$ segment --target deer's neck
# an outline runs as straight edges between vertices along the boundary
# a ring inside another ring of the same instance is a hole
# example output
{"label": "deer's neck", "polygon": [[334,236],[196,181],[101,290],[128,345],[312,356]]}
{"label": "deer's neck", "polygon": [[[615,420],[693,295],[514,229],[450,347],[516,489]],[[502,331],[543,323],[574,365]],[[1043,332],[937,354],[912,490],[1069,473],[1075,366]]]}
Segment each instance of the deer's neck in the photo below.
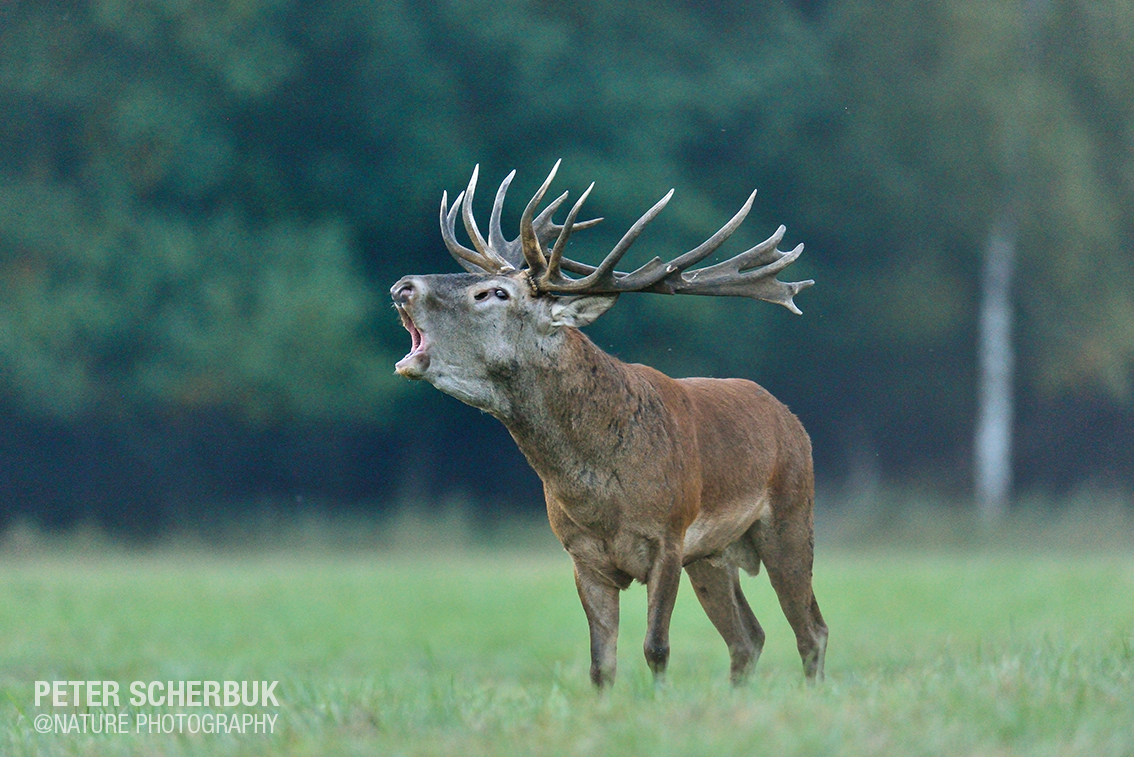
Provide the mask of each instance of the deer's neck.
{"label": "deer's neck", "polygon": [[543,353],[541,359],[516,372],[505,388],[509,407],[500,417],[532,466],[544,481],[584,480],[618,466],[624,456],[632,453],[632,437],[641,435],[633,427],[636,419],[658,415],[661,397],[642,366],[628,365],[603,352],[578,330],[566,328],[556,349]]}

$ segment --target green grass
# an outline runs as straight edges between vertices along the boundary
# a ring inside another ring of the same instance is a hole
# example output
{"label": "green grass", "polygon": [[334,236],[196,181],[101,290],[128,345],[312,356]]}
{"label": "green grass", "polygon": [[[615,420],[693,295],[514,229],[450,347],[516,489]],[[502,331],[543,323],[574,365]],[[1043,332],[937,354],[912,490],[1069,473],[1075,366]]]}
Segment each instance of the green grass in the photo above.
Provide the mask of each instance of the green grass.
{"label": "green grass", "polygon": [[[609,696],[596,697],[588,682],[587,632],[566,556],[537,538],[525,547],[389,549],[256,549],[226,554],[175,546],[134,553],[97,544],[11,549],[0,553],[0,755],[398,754],[489,755],[515,754],[1112,755],[1134,755],[1134,554],[1125,550],[1062,550],[1017,539],[1012,549],[983,545],[947,549],[819,548],[815,588],[831,630],[825,684],[805,687],[790,631],[764,576],[745,580],[746,590],[769,638],[751,685],[733,691],[727,684],[727,652],[685,583],[673,618],[669,682],[655,690],[641,655],[645,592],[639,585],[624,593],[618,681]],[[278,680],[279,717],[275,735],[40,735],[33,729],[34,708],[34,680],[117,680],[125,689],[132,680]]]}

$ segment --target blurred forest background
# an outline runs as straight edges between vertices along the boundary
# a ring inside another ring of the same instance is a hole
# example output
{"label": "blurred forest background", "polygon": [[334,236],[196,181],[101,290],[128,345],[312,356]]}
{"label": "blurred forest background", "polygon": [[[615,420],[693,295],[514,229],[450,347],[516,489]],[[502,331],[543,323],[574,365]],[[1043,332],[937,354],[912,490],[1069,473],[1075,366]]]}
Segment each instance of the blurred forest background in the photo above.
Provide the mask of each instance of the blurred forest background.
{"label": "blurred forest background", "polygon": [[755,208],[728,253],[786,226],[785,250],[802,241],[807,249],[784,278],[818,281],[798,298],[804,317],[753,301],[630,295],[588,331],[605,350],[677,375],[745,376],[761,382],[799,414],[813,437],[822,498],[885,486],[920,486],[971,507],[978,390],[978,319],[987,240],[1007,207],[1017,242],[1013,283],[1015,491],[1055,496],[1084,487],[1134,490],[1134,4],[1120,0],[952,0],[719,2],[290,0],[0,0],[0,527],[19,520],[55,529],[83,522],[138,536],[258,508],[371,512],[403,502],[460,501],[490,513],[541,509],[540,487],[501,425],[428,387],[392,375],[410,341],[389,306],[388,288],[402,274],[458,271],[438,236],[437,209],[442,190],[459,191],[480,162],[485,218],[496,182],[518,168],[504,225],[515,229],[522,206],[557,158],[565,160],[555,187],[576,192],[597,181],[587,212],[608,220],[572,240],[574,258],[596,261],[634,220],[672,186],[677,195],[630,254],[634,261],[688,250],[716,230],[759,187]]}

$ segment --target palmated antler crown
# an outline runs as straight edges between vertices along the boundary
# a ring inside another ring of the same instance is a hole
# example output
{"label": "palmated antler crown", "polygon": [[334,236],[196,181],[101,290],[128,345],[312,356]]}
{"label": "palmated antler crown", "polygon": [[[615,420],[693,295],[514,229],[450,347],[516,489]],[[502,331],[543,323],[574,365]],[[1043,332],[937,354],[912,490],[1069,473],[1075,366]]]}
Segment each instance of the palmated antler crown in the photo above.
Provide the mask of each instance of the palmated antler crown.
{"label": "palmated antler crown", "polygon": [[[509,172],[498,189],[490,216],[488,240],[482,236],[472,215],[472,204],[480,167],[475,167],[466,190],[458,195],[450,209],[447,194],[443,193],[440,210],[441,234],[450,253],[469,272],[506,273],[526,269],[533,286],[541,293],[574,295],[640,292],[747,297],[780,304],[797,314],[801,313],[792,297],[815,281],[781,282],[774,277],[802,254],[802,243],[787,253],[776,248],[787,228],[781,225],[768,239],[727,260],[701,268],[691,268],[714,253],[741,224],[753,205],[755,190],[731,220],[699,246],[665,263],[656,257],[629,274],[614,269],[648,223],[661,212],[674,193],[672,189],[635,222],[597,268],[563,257],[568,239],[574,230],[589,228],[603,219],[577,220],[578,213],[594,186],[593,182],[571,208],[563,224],[556,224],[551,217],[569,195],[565,192],[536,215],[536,208],[540,205],[561,163],[557,161],[545,181],[528,203],[521,217],[519,237],[507,240],[499,226],[504,199],[516,171]],[[461,245],[455,237],[455,221],[459,212],[474,250]]]}

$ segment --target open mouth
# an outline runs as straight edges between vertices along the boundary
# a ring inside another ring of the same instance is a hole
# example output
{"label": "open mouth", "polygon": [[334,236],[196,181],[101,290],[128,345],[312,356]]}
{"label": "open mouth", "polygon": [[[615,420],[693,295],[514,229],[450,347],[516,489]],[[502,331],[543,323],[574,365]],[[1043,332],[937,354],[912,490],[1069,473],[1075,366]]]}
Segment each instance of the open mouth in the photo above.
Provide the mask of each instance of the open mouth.
{"label": "open mouth", "polygon": [[425,335],[417,326],[405,308],[399,304],[394,305],[400,317],[402,324],[410,334],[412,342],[410,352],[395,365],[396,373],[405,377],[413,379],[421,378],[429,367],[430,359],[426,351],[427,345]]}

